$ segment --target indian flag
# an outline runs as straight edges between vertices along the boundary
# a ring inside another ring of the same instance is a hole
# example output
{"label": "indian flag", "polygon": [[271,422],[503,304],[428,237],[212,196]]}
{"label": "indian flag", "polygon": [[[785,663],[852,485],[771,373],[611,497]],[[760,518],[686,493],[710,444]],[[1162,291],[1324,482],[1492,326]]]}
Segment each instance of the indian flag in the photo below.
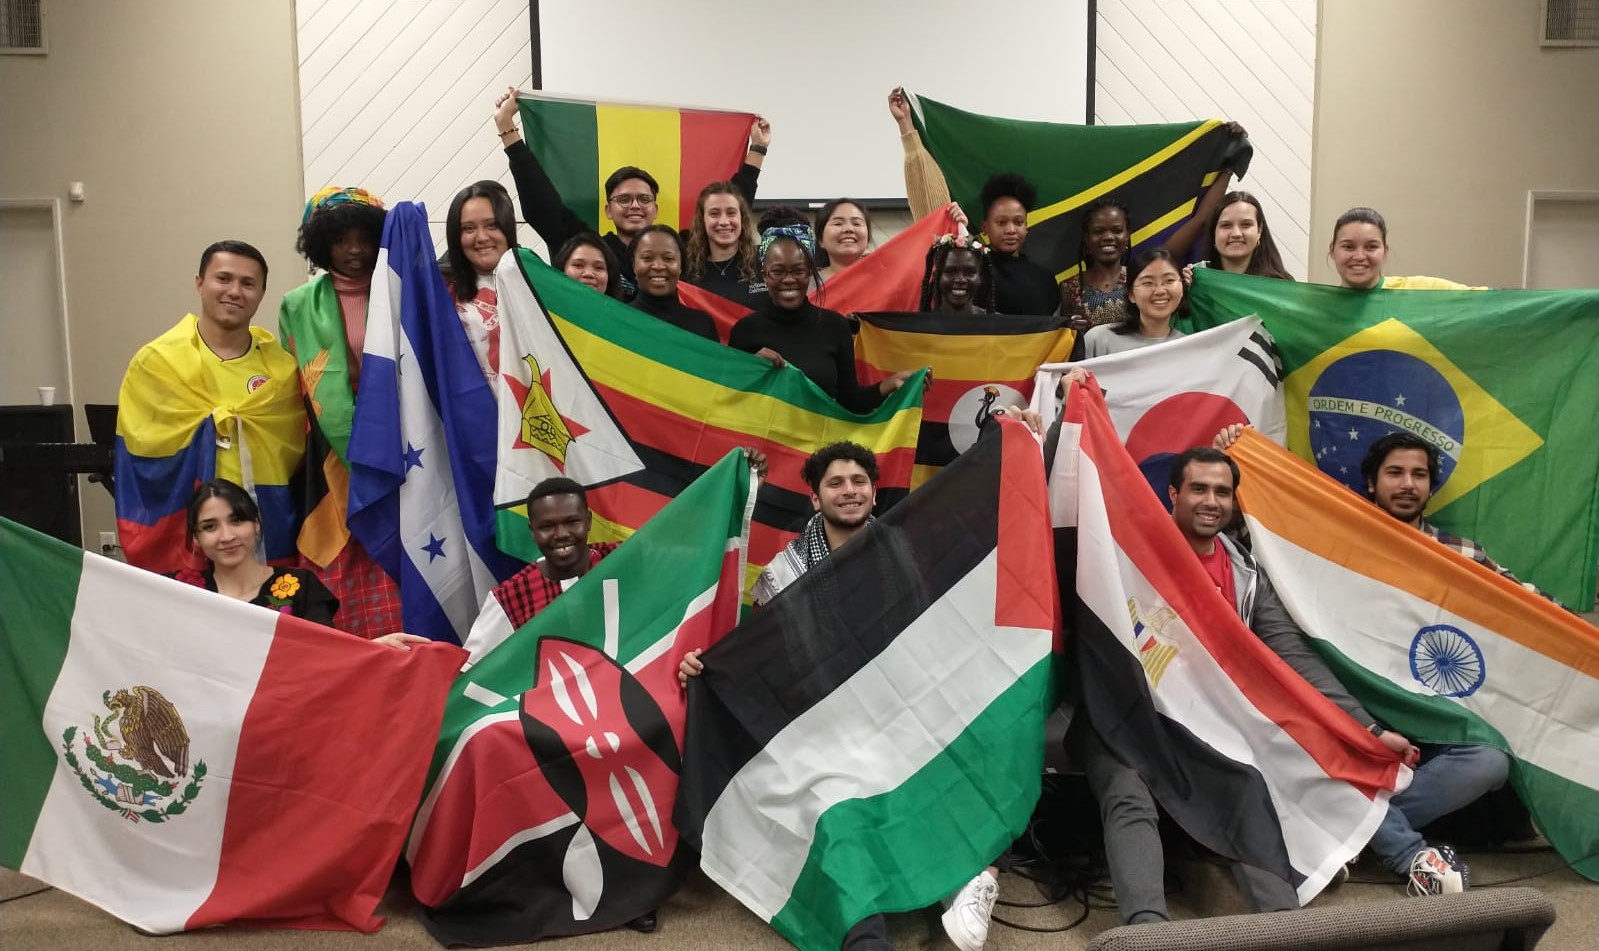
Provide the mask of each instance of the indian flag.
{"label": "indian flag", "polygon": [[603,231],[615,230],[604,217],[605,181],[619,167],[634,166],[644,169],[659,182],[658,221],[686,230],[691,225],[698,192],[710,182],[729,180],[742,164],[754,115],[749,113],[658,105],[609,102],[524,94],[518,99],[527,141],[569,209],[580,218]]}
{"label": "indian flag", "polygon": [[445,644],[398,651],[94,555],[0,518],[0,740],[5,748],[0,863],[71,893],[148,932],[167,933],[231,922],[260,926],[375,931],[383,922],[373,913],[385,890],[422,787],[447,690],[466,654]]}
{"label": "indian flag", "polygon": [[1418,743],[1487,744],[1513,756],[1512,781],[1543,834],[1582,875],[1599,878],[1599,629],[1397,521],[1267,439],[1249,431],[1230,451],[1241,468],[1240,499],[1257,554],[1288,608],[1339,677],[1377,719]]}

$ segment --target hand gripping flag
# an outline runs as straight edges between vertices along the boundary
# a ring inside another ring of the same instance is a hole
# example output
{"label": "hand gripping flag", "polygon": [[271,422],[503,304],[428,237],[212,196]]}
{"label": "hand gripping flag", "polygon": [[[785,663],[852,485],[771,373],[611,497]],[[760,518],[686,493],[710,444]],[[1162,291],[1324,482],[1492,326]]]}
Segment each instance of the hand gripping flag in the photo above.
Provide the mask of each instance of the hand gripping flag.
{"label": "hand gripping flag", "polygon": [[1069,356],[1076,336],[1061,318],[994,315],[971,316],[934,313],[861,313],[855,344],[858,379],[864,384],[876,383],[895,372],[930,367],[933,380],[926,393],[912,485],[917,487],[977,442],[980,429],[997,409],[1027,404],[1033,395],[1034,375],[1041,364],[1052,364]]}
{"label": "hand gripping flag", "polygon": [[713,467],[579,582],[462,674],[451,692],[424,799],[407,848],[413,892],[424,905],[423,922],[442,944],[484,946],[607,930],[653,909],[677,887],[677,832],[672,821],[682,751],[685,707],[676,672],[685,652],[709,646],[737,622],[753,490],[745,454],[735,451]]}
{"label": "hand gripping flag", "polygon": [[348,445],[350,530],[399,587],[405,631],[459,643],[471,626],[483,598],[498,580],[513,574],[518,565],[495,547],[492,494],[495,471],[495,432],[484,422],[494,418],[495,398],[483,376],[436,265],[423,207],[402,201],[387,213],[372,286],[360,386]]}
{"label": "hand gripping flag", "polygon": [[1283,363],[1289,448],[1363,495],[1360,462],[1375,439],[1401,429],[1425,438],[1442,452],[1441,475],[1425,514],[1436,526],[1477,541],[1503,566],[1580,610],[1592,607],[1599,543],[1599,346],[1599,290],[1529,291],[1362,291],[1197,270],[1191,298],[1193,325],[1207,328],[1246,315],[1259,315],[1279,347]]}
{"label": "hand gripping flag", "polygon": [[564,98],[526,92],[517,99],[527,141],[571,212],[597,230],[609,223],[604,214],[606,199],[603,184],[612,171],[624,166],[640,166],[657,179],[662,189],[657,197],[660,221],[686,231],[692,226],[697,195],[710,182],[729,180],[742,164],[755,115],[742,112]]}
{"label": "hand gripping flag", "polygon": [[[947,206],[916,221],[852,266],[808,294],[812,304],[848,315],[871,311],[909,311],[918,308],[928,249],[939,236],[955,233],[957,226]],[[752,311],[744,305],[685,282],[679,282],[679,296],[684,305],[708,311],[716,322],[721,341],[726,342],[734,323]]]}
{"label": "hand gripping flag", "polygon": [[1163,809],[1194,839],[1217,853],[1278,875],[1296,887],[1302,903],[1317,895],[1335,872],[1367,843],[1386,811],[1389,793],[1408,785],[1410,773],[1379,741],[1308,683],[1251,631],[1222,597],[1169,515],[1145,489],[1137,467],[1122,445],[1096,388],[1071,383],[1051,477],[1051,507],[1056,528],[1074,531],[1075,569],[1062,569],[1061,588],[1075,591],[1075,646],[1082,677],[1085,709],[1098,736],[1117,758],[1138,771]]}
{"label": "hand gripping flag", "polygon": [[1052,708],[1058,629],[1042,464],[1036,441],[1018,422],[1001,421],[997,429],[882,518],[791,584],[703,657],[706,671],[689,683],[690,729],[678,824],[697,847],[706,873],[803,951],[835,951],[849,927],[873,913],[919,909],[957,891],[1022,833],[1040,792],[1044,720]]}
{"label": "hand gripping flag", "polygon": [[1168,467],[1173,458],[1189,448],[1209,445],[1224,426],[1246,422],[1280,444],[1285,436],[1281,367],[1275,344],[1257,319],[1245,319],[1216,330],[1190,335],[1151,347],[1065,364],[1049,364],[1039,368],[1030,406],[1047,421],[1059,416],[1063,393],[1060,383],[1068,369],[1079,367],[1093,373],[1116,432],[1163,504],[1167,504]]}
{"label": "hand gripping flag", "polygon": [[1585,877],[1599,878],[1599,630],[1358,499],[1293,455],[1249,433],[1229,450],[1243,472],[1239,495],[1257,557],[1273,576],[1283,601],[1338,676],[1376,718],[1418,743],[1489,745],[1512,754],[1512,782],[1550,844]]}
{"label": "hand gripping flag", "polygon": [[1220,120],[1170,124],[1117,126],[1075,125],[1015,120],[969,113],[924,97],[910,95],[914,122],[925,146],[942,171],[952,197],[969,211],[980,209],[979,194],[985,180],[996,171],[1010,170],[1026,176],[1038,191],[1038,204],[1028,215],[1027,254],[1063,281],[1079,274],[1082,255],[1079,243],[1083,207],[1098,197],[1113,196],[1128,206],[1131,253],[1162,245],[1192,214],[1198,197],[1223,167],[1231,167],[1241,178],[1252,155],[1252,146],[1235,140]]}
{"label": "hand gripping flag", "polygon": [[447,690],[466,654],[458,648],[434,644],[403,652],[90,554],[0,518],[0,740],[5,750],[5,810],[0,816],[0,863],[54,885],[148,932],[167,933],[229,923],[246,926],[376,931],[383,922],[374,913],[386,890],[427,770],[426,742],[437,734]]}
{"label": "hand gripping flag", "polygon": [[503,258],[498,270],[503,387],[499,397],[499,470],[495,489],[501,548],[528,561],[537,559],[522,504],[531,488],[545,478],[563,474],[589,487],[594,541],[622,541],[731,448],[750,447],[767,453],[769,472],[759,494],[751,540],[750,581],[812,513],[809,490],[800,473],[805,457],[837,439],[856,441],[879,454],[879,501],[890,505],[908,489],[921,413],[921,379],[911,379],[872,413],[855,415],[821,392],[803,373],[700,338],[600,294],[553,269],[522,249]]}

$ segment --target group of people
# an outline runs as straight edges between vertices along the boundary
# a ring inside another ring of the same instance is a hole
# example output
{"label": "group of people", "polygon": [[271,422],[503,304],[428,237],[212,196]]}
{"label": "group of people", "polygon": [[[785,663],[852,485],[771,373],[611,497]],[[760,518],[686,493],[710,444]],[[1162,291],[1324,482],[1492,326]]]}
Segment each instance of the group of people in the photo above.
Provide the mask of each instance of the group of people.
{"label": "group of people", "polygon": [[[711,315],[684,304],[678,289],[685,281],[751,309],[732,329],[727,345],[797,369],[849,410],[870,410],[913,375],[906,370],[871,386],[857,381],[851,319],[820,305],[827,283],[872,252],[872,217],[863,203],[839,198],[815,214],[773,208],[757,220],[751,206],[773,133],[765,119],[752,123],[745,160],[728,181],[709,184],[695,197],[693,225],[684,233],[657,221],[658,182],[647,170],[625,165],[606,179],[604,215],[614,229],[603,236],[571,212],[517,126],[516,90],[507,89],[492,111],[517,194],[491,179],[466,186],[448,206],[441,269],[485,377],[498,386],[500,363],[496,266],[516,245],[516,210],[552,250],[551,263],[578,282],[693,335],[719,340]],[[887,101],[904,143],[907,193],[918,217],[947,206],[962,227],[929,247],[921,287],[921,310],[962,315],[1058,315],[1081,333],[1079,356],[1091,357],[1151,346],[1182,336],[1174,326],[1196,265],[1290,281],[1259,201],[1221,173],[1200,199],[1193,217],[1162,245],[1132,256],[1127,206],[1107,195],[1083,209],[1077,273],[1064,282],[1025,254],[1036,191],[1023,175],[998,170],[983,186],[973,228],[913,128],[903,90]],[[307,461],[321,465],[325,498],[341,516],[346,444],[360,382],[368,303],[386,211],[380,198],[358,187],[331,187],[312,196],[301,219],[298,248],[320,275],[286,295],[280,313],[281,340],[251,325],[267,284],[267,261],[258,250],[240,241],[218,241],[203,252],[196,280],[200,309],[172,330],[194,348],[195,386],[208,390],[222,416],[249,412],[249,398],[265,386],[297,388],[304,402]],[[1223,451],[1237,432],[1223,431],[1214,446],[1186,451],[1171,466],[1170,494],[1175,522],[1216,585],[1255,633],[1309,681],[1417,770],[1411,789],[1396,797],[1370,848],[1417,892],[1461,891],[1468,873],[1447,846],[1428,844],[1416,830],[1505,782],[1505,754],[1483,747],[1418,748],[1364,711],[1312,651],[1246,549],[1222,532],[1231,523],[1239,470]],[[269,565],[262,553],[264,526],[243,441],[218,438],[216,478],[200,486],[188,507],[186,564],[169,573],[192,584],[404,649],[425,639],[402,633],[397,586],[347,531],[297,565]],[[475,657],[502,641],[581,578],[615,546],[588,543],[590,520],[584,486],[562,477],[539,484],[527,499],[530,531],[542,557],[492,590],[467,641]],[[1166,920],[1156,809],[1143,779],[1108,752],[1080,713],[1067,740],[1100,805],[1111,874],[1123,922]],[[848,443],[826,446],[804,466],[815,515],[760,575],[754,599],[763,604],[860,533],[872,530],[878,468],[870,450]],[[1397,433],[1373,444],[1363,467],[1370,499],[1384,511],[1501,572],[1479,547],[1433,528],[1421,514],[1439,475],[1438,449],[1413,436]],[[1328,251],[1343,286],[1358,289],[1463,287],[1437,278],[1386,276],[1387,224],[1370,208],[1354,208],[1338,219]],[[952,898],[943,922],[959,948],[981,947],[997,892],[996,871],[990,867]],[[1240,866],[1239,881],[1260,911],[1298,905],[1286,881]],[[847,948],[889,947],[880,918],[856,926]],[[681,660],[684,682],[704,668],[696,653]],[[1042,431],[1049,424],[1018,408],[1006,411]],[[153,372],[136,356],[128,374]]]}

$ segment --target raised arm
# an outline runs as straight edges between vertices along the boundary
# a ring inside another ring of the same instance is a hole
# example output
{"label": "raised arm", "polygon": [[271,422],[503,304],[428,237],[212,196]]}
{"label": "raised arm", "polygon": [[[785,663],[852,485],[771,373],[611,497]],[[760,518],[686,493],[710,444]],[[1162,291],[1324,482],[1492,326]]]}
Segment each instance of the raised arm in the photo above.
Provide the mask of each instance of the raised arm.
{"label": "raised arm", "polygon": [[889,94],[889,109],[897,124],[904,153],[904,176],[908,202],[914,219],[919,219],[949,204],[951,199],[946,180],[941,170],[923,144],[910,118],[910,108],[903,87],[898,87]]}
{"label": "raised arm", "polygon": [[[1196,241],[1200,241],[1200,247],[1205,249],[1206,243],[1213,237],[1202,234],[1221,201],[1229,191],[1234,175],[1230,168],[1223,168],[1197,204],[1193,215],[1178,228],[1164,246],[1169,251],[1180,261],[1187,261]],[[1247,134],[1238,122],[1229,122],[1226,127],[1229,134],[1238,139],[1246,138]]]}
{"label": "raised arm", "polygon": [[743,195],[747,203],[754,204],[759,174],[771,142],[771,127],[769,122],[761,117],[757,117],[751,125],[749,136],[749,145],[744,162],[732,177],[730,181]]}
{"label": "raised arm", "polygon": [[524,219],[544,241],[552,254],[572,235],[592,229],[566,207],[555,185],[524,140],[516,121],[518,111],[517,90],[512,86],[496,100],[494,122],[510,166],[519,205]]}

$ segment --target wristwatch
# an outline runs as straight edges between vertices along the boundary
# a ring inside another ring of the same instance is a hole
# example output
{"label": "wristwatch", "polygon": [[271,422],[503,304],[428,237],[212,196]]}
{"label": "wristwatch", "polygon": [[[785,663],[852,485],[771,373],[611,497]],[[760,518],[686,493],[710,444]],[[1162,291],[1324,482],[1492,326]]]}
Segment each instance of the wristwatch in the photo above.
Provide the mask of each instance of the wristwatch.
{"label": "wristwatch", "polygon": [[1381,737],[1387,730],[1381,725],[1375,722],[1368,727],[1368,731],[1375,737]]}

